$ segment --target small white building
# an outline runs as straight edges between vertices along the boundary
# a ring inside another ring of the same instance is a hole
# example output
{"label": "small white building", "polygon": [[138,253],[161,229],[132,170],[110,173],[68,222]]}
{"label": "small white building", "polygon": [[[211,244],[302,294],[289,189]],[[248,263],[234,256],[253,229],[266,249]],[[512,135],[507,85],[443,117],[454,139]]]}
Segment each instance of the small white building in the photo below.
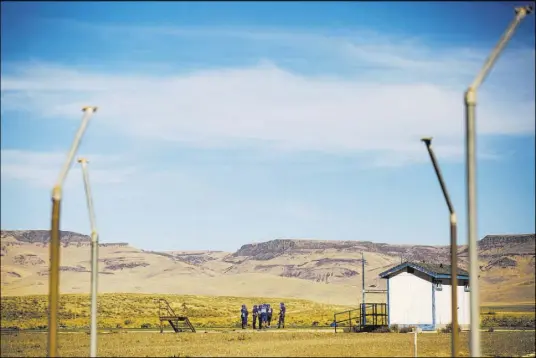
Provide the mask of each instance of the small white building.
{"label": "small white building", "polygon": [[[400,327],[409,326],[416,326],[424,330],[433,330],[444,327],[451,322],[451,282],[450,265],[410,262],[405,262],[379,274],[380,277],[387,280],[387,287],[388,321],[389,326],[396,324]],[[470,322],[470,306],[469,277],[467,272],[459,268],[457,272],[458,312],[458,323],[462,329],[468,329]]]}

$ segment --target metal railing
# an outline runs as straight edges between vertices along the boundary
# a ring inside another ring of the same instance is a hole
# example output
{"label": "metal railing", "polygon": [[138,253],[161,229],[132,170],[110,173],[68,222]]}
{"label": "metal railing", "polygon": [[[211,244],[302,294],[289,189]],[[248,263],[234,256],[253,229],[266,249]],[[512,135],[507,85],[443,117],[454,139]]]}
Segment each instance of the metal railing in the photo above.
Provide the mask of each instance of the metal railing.
{"label": "metal railing", "polygon": [[170,316],[177,317],[177,316],[174,311],[170,305],[167,300],[163,299],[158,299],[159,309],[159,317],[168,316]]}
{"label": "metal railing", "polygon": [[369,328],[373,329],[374,328],[388,325],[388,312],[386,303],[366,303],[360,305],[360,308],[334,313],[335,334],[337,331],[337,327],[349,327],[349,331],[362,331]]}

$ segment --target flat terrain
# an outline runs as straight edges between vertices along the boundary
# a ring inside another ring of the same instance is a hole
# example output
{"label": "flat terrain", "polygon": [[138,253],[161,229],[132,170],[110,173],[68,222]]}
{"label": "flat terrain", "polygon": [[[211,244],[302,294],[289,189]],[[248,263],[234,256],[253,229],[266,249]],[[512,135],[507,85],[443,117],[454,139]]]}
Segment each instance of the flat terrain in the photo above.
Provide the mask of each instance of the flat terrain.
{"label": "flat terrain", "polygon": [[[197,356],[266,356],[277,357],[315,356],[332,357],[378,356],[400,357],[405,356],[413,356],[413,334],[389,333],[362,334],[290,332],[256,332],[248,331],[207,334],[201,333],[194,334],[190,333],[179,334],[167,333],[163,334],[146,332],[106,334],[99,335],[99,356],[133,356],[174,357]],[[535,353],[535,340],[534,330],[525,332],[482,332],[482,347],[484,355],[496,357],[514,357]],[[1,357],[24,357],[45,356],[47,335],[43,333],[21,333],[1,335]],[[450,334],[431,333],[418,335],[418,355],[432,357],[450,356]],[[61,333],[59,337],[59,354],[64,357],[87,356],[89,352],[89,335],[85,333]],[[461,332],[461,356],[469,356],[468,347],[468,333]]]}
{"label": "flat terrain", "polygon": [[[334,313],[348,310],[357,307],[324,304],[307,300],[259,297],[207,296],[185,295],[116,294],[101,294],[98,298],[98,327],[104,329],[114,329],[119,328],[138,329],[142,328],[153,329],[159,327],[158,306],[154,299],[163,298],[167,300],[176,314],[188,316],[195,327],[224,327],[231,328],[240,326],[239,310],[242,304],[246,304],[250,311],[254,304],[269,303],[274,307],[275,317],[277,316],[279,302],[284,301],[287,308],[286,327],[309,327],[316,321],[321,326],[327,326],[332,322]],[[43,295],[2,297],[1,312],[1,328],[34,329],[45,329],[48,322],[47,310],[48,306],[48,296]],[[523,305],[481,308],[481,322],[483,327],[500,327],[535,328],[535,309],[533,305]],[[90,304],[89,295],[70,294],[60,296],[59,324],[66,329],[82,329],[90,327]],[[171,328],[166,322],[165,327]]]}

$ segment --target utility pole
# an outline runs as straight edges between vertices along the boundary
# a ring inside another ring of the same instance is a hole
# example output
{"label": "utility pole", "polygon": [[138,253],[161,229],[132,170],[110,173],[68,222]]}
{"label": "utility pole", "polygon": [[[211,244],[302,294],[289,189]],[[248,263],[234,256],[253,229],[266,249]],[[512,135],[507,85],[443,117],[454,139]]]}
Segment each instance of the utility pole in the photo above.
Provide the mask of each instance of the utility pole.
{"label": "utility pole", "polygon": [[453,358],[458,356],[459,339],[458,324],[458,316],[457,289],[458,285],[457,272],[457,223],[456,214],[446,187],[431,144],[433,138],[423,138],[422,140],[425,144],[432,162],[435,171],[440,185],[450,214],[449,218],[450,226],[450,238],[451,260],[451,323],[452,327],[451,340],[451,352]]}
{"label": "utility pole", "polygon": [[362,310],[361,308],[362,314],[362,326],[365,326],[366,322],[366,314],[365,295],[365,263],[364,254],[362,251]]}
{"label": "utility pole", "polygon": [[483,82],[522,19],[533,11],[533,6],[515,7],[515,17],[506,30],[493,50],[474,80],[464,94],[465,108],[466,159],[466,183],[467,189],[466,193],[467,199],[467,230],[469,249],[469,258],[470,266],[469,271],[471,288],[470,297],[470,323],[471,327],[470,334],[470,356],[475,357],[481,357],[480,341],[479,288],[478,276],[479,272],[477,240],[477,203],[476,194],[477,190],[476,185],[476,125],[475,120],[476,98],[477,90]]}
{"label": "utility pole", "polygon": [[76,134],[54,187],[52,193],[52,211],[50,237],[50,252],[49,285],[49,311],[48,334],[48,346],[47,348],[49,357],[58,357],[58,345],[57,338],[58,324],[59,288],[60,246],[60,214],[62,195],[62,188],[67,176],[73,160],[92,114],[97,111],[97,107],[83,107],[84,115],[80,126]]}
{"label": "utility pole", "polygon": [[97,357],[97,303],[98,281],[98,245],[99,239],[97,230],[93,204],[87,168],[88,161],[84,158],[81,158],[77,160],[81,165],[86,196],[91,229],[91,307],[90,350],[90,357]]}

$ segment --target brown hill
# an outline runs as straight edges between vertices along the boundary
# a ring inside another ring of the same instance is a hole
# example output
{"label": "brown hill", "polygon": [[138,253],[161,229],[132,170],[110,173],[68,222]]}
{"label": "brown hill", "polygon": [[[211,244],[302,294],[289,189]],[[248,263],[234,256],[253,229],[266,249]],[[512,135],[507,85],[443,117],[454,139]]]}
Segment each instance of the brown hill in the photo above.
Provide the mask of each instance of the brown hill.
{"label": "brown hill", "polygon": [[[128,292],[304,298],[334,304],[355,304],[360,301],[362,273],[361,252],[365,255],[365,278],[367,288],[385,289],[385,281],[378,278],[380,272],[406,259],[447,264],[449,260],[449,246],[395,245],[365,241],[333,241],[284,239],[244,245],[234,253],[215,251],[180,251],[158,252],[140,250],[125,243],[100,244],[99,292]],[[535,247],[535,234],[523,235],[490,235],[479,241],[482,304],[534,303]],[[48,231],[41,230],[1,231],[1,264],[2,295],[47,294],[48,258]],[[70,232],[62,232],[61,291],[65,293],[78,293],[89,292],[90,253],[88,236]],[[459,246],[460,267],[467,269],[467,246]],[[385,295],[380,293],[367,295],[367,301],[385,301]]]}

